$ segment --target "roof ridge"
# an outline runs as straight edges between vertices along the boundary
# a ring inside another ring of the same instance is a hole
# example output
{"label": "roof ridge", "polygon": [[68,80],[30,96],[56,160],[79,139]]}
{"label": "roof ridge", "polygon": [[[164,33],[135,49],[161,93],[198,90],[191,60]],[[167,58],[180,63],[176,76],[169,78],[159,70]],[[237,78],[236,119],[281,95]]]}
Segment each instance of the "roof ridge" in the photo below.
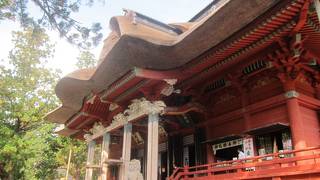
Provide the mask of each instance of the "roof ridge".
{"label": "roof ridge", "polygon": [[178,28],[175,27],[157,20],[148,16],[147,16],[135,11],[127,9],[123,9],[124,13],[125,11],[125,16],[129,16],[133,18],[133,23],[140,23],[157,29],[171,34],[178,35],[183,33],[183,31]]}

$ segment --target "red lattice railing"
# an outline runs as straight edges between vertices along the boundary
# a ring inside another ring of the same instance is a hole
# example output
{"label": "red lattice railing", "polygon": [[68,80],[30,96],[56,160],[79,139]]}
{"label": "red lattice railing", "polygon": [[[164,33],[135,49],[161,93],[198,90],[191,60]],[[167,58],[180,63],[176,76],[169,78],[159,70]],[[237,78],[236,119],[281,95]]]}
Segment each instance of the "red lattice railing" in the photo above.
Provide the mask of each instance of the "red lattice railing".
{"label": "red lattice railing", "polygon": [[[277,173],[281,172],[281,170],[285,171],[289,168],[296,168],[301,165],[306,168],[308,167],[313,168],[317,168],[319,174],[320,172],[320,147],[313,147],[300,150],[287,151],[248,158],[244,159],[221,162],[189,167],[180,168],[176,168],[173,173],[168,179],[170,180],[195,179],[200,177],[213,176],[219,177],[225,176],[232,177],[232,176],[236,177],[241,175],[250,173],[253,174],[258,174],[260,176],[264,174],[259,172],[268,172],[269,176],[272,176],[272,172]],[[315,166],[315,164],[319,164],[319,166]],[[314,170],[311,172],[315,172]]]}

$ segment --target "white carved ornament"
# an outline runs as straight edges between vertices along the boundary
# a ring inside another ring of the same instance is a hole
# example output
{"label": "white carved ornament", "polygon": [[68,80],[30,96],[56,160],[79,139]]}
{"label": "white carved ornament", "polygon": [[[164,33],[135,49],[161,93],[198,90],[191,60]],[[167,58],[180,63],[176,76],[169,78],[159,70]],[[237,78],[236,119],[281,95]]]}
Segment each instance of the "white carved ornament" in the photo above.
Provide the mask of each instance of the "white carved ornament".
{"label": "white carved ornament", "polygon": [[127,107],[129,108],[123,112],[125,113],[120,113],[115,116],[114,117],[112,122],[108,128],[111,129],[115,128],[119,126],[122,126],[128,122],[147,114],[163,114],[166,106],[164,102],[162,101],[157,101],[151,102],[145,99],[146,98],[142,98],[140,99],[136,99],[132,100],[132,103]]}
{"label": "white carved ornament", "polygon": [[84,137],[86,141],[91,141],[93,136],[99,135],[104,133],[105,128],[104,127],[101,122],[95,122],[93,126],[89,131],[91,134],[85,134]]}
{"label": "white carved ornament", "polygon": [[129,108],[123,112],[125,113],[120,113],[114,116],[112,121],[110,125],[106,128],[104,128],[102,124],[100,122],[96,122],[91,130],[89,131],[93,134],[85,134],[84,137],[87,141],[89,141],[95,138],[103,135],[103,133],[110,131],[118,127],[124,126],[127,123],[131,121],[144,115],[151,114],[163,114],[166,106],[164,102],[162,101],[156,101],[152,102],[147,100],[144,98],[139,98],[141,99],[136,99],[132,100],[132,103],[127,107]]}
{"label": "white carved ornament", "polygon": [[173,92],[174,94],[175,90],[173,86],[174,85],[177,83],[177,79],[164,79],[164,80],[167,84],[167,86],[161,90],[161,94],[165,95],[166,96],[170,96]]}
{"label": "white carved ornament", "polygon": [[176,84],[178,80],[176,79],[164,79],[164,80],[167,84],[172,85],[172,86]]}
{"label": "white carved ornament", "polygon": [[124,111],[124,114],[128,116],[129,121],[132,120],[137,117],[146,114],[163,114],[166,106],[164,102],[162,101],[157,101],[151,102],[145,99],[146,98],[142,98],[140,99],[136,99],[132,100],[132,104],[129,105],[127,110]]}
{"label": "white carved ornament", "polygon": [[111,123],[108,127],[115,127],[123,125],[127,123],[127,119],[125,115],[122,113],[120,113],[118,114],[113,117],[113,119]]}
{"label": "white carved ornament", "polygon": [[169,85],[167,86],[161,90],[161,94],[165,95],[166,96],[170,96],[174,91],[174,87],[171,85]]}

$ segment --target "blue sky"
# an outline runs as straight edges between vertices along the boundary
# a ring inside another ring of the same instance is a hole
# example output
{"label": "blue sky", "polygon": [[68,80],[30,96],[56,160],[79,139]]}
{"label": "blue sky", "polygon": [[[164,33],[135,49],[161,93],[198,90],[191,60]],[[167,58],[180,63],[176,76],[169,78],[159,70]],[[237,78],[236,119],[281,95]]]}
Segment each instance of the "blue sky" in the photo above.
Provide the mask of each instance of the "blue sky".
{"label": "blue sky", "polygon": [[[114,16],[123,15],[122,8],[133,10],[158,20],[166,23],[183,22],[187,21],[211,2],[213,0],[152,0],[105,0],[104,3],[98,1],[91,7],[82,6],[79,12],[72,17],[83,24],[89,26],[94,22],[99,22],[102,24],[104,37],[105,39],[110,31],[109,28],[109,19]],[[53,59],[49,62],[51,67],[57,68],[61,69],[64,75],[71,72],[75,69],[76,58],[78,55],[79,50],[65,41],[64,39],[60,39],[57,33],[53,31],[48,33],[52,41],[56,44],[55,55]],[[11,48],[12,50],[11,35],[11,31],[20,29],[17,23],[5,21],[0,21],[0,31],[1,35],[0,52],[0,59],[6,59]],[[98,57],[103,44],[101,42],[99,46],[91,51]],[[32,8],[33,13],[38,13],[36,8]]]}

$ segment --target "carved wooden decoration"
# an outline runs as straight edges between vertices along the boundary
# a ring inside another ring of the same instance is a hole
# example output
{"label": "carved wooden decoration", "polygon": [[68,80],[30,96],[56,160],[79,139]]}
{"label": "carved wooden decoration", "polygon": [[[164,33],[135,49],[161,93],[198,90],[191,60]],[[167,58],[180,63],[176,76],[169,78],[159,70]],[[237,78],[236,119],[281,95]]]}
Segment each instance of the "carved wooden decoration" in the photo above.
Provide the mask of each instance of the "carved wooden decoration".
{"label": "carved wooden decoration", "polygon": [[167,84],[167,86],[162,89],[160,93],[163,95],[168,96],[169,96],[173,93],[175,92],[174,86],[177,82],[179,80],[175,79],[164,79],[164,80]]}
{"label": "carved wooden decoration", "polygon": [[255,89],[260,88],[269,84],[275,80],[275,79],[268,76],[263,76],[265,77],[262,77],[259,79],[253,84],[251,89]]}
{"label": "carved wooden decoration", "polygon": [[236,97],[237,96],[235,96],[231,94],[227,93],[223,95],[219,97],[219,98],[216,103],[217,104],[225,102],[230,100]]}
{"label": "carved wooden decoration", "polygon": [[143,116],[150,114],[163,114],[166,106],[164,102],[162,101],[157,101],[151,102],[144,98],[140,98],[142,99],[135,99],[131,101],[133,102],[129,105],[127,110],[114,116],[113,120],[109,126],[105,128],[103,126],[101,123],[95,123],[92,129],[90,129],[91,134],[85,134],[84,137],[86,141],[90,141],[99,137],[103,135],[104,133],[109,132],[115,129],[122,127],[129,122],[137,119]]}

